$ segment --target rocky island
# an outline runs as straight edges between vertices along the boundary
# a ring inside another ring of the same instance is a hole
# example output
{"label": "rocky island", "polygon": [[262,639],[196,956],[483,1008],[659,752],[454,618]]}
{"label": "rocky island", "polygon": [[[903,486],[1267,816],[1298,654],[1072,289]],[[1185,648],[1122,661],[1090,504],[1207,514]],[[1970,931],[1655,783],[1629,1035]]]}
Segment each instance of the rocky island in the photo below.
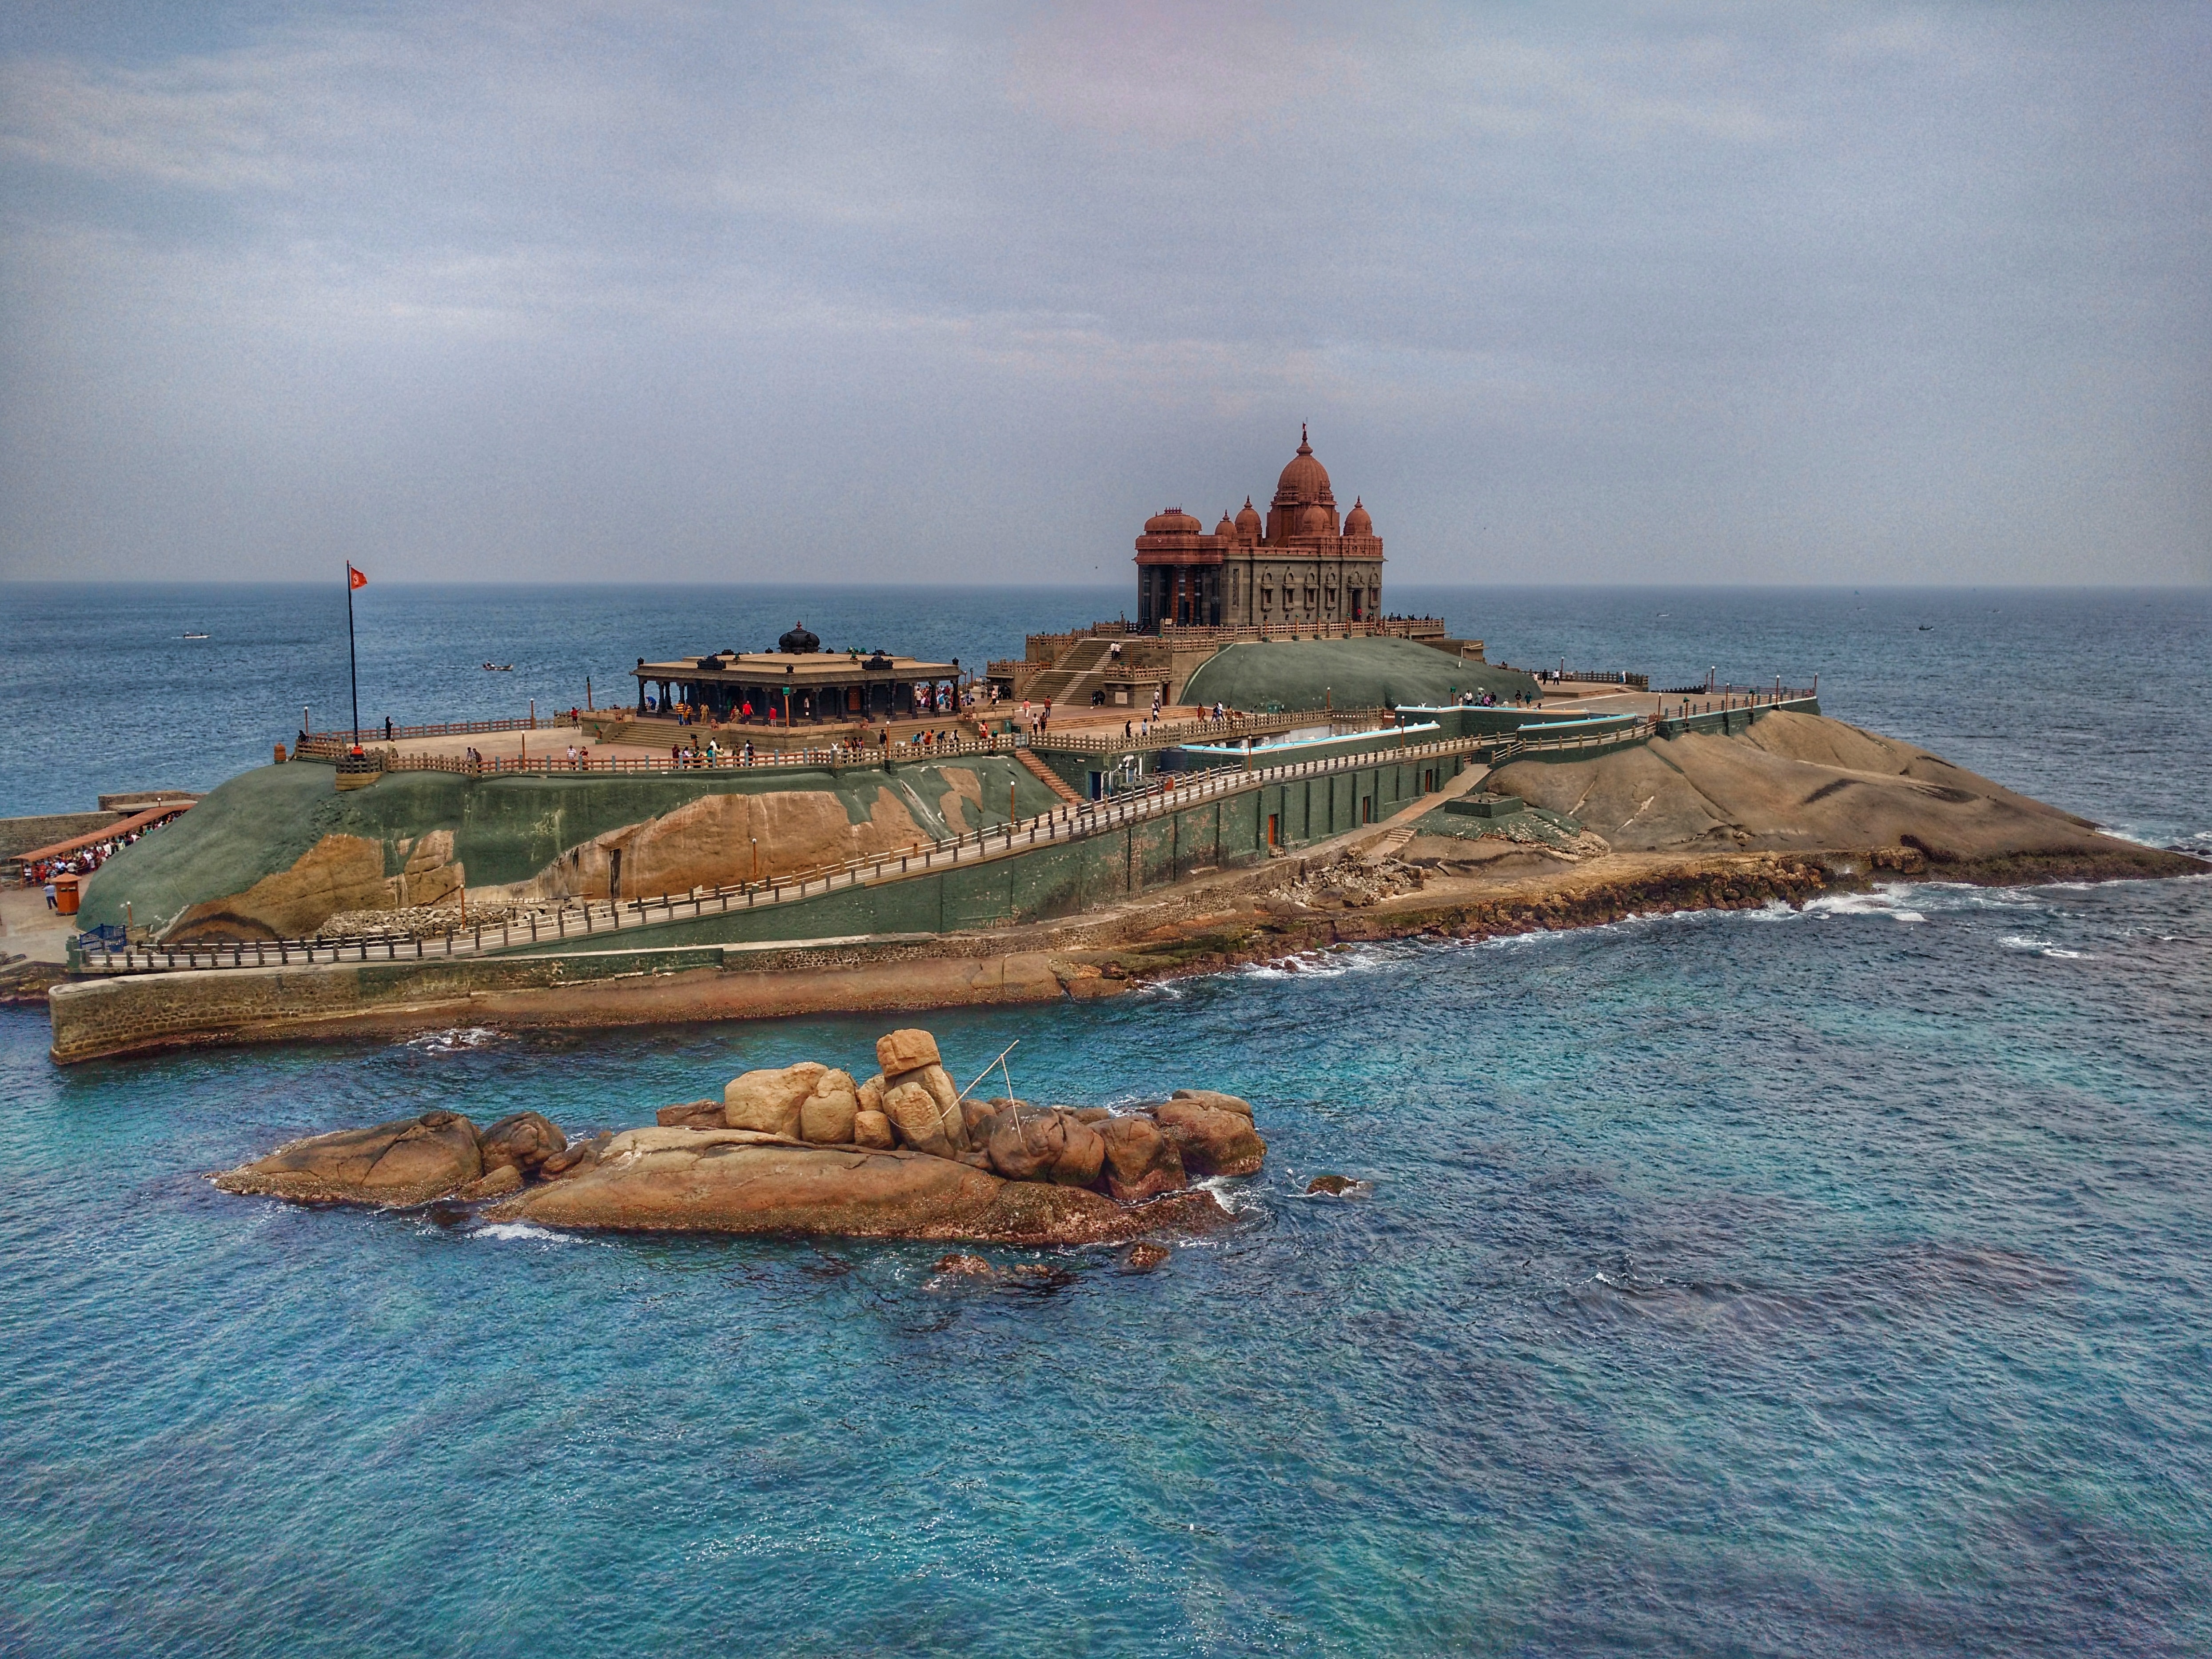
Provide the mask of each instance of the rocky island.
{"label": "rocky island", "polygon": [[1118,1243],[1161,1231],[1200,1231],[1228,1219],[1217,1197],[1194,1181],[1257,1172],[1267,1153],[1248,1102],[1218,1091],[1184,1088],[1163,1103],[1120,1109],[1035,1105],[1011,1097],[972,1100],[957,1090],[929,1031],[890,1031],[875,1045],[878,1072],[857,1084],[848,1072],[812,1061],[745,1073],[727,1084],[721,1098],[662,1108],[654,1124],[575,1141],[537,1112],[512,1115],[483,1129],[448,1110],[297,1140],[214,1179],[221,1190],[307,1203],[410,1207],[441,1200],[486,1205],[486,1218],[581,1230],[841,1236],[1055,1246]]}
{"label": "rocky island", "polygon": [[[1212,533],[1179,509],[1155,515],[1137,541],[1137,618],[1026,637],[1024,658],[974,669],[880,649],[833,649],[800,626],[767,649],[637,659],[635,704],[527,718],[313,734],[211,791],[173,826],[118,854],[83,882],[66,962],[40,978],[59,1063],[198,1043],[416,1032],[453,1024],[582,1026],[1092,999],[1171,975],[1409,935],[1471,939],[1678,909],[1788,904],[1892,879],[2020,883],[2203,874],[2195,849],[2144,847],[1923,750],[1824,714],[1818,684],[1657,685],[1644,672],[1510,667],[1436,618],[1389,614],[1372,512],[1358,503],[1340,518],[1326,471],[1303,441],[1267,510],[1225,514]],[[791,1133],[732,1121],[726,1133]]]}

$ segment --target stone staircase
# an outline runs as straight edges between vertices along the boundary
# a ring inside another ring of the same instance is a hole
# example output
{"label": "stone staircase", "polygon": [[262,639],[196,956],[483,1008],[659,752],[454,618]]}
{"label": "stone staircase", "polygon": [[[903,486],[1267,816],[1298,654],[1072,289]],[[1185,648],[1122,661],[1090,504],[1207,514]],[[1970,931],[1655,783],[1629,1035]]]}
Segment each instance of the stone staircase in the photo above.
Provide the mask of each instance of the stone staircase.
{"label": "stone staircase", "polygon": [[1077,641],[1054,667],[1037,676],[1030,684],[1026,693],[1030,701],[1049,702],[1056,706],[1066,704],[1079,689],[1088,690],[1081,684],[1102,670],[1109,659],[1114,641],[1103,638],[1091,638]]}
{"label": "stone staircase", "polygon": [[1033,775],[1046,784],[1061,801],[1079,804],[1085,799],[1069,785],[1050,767],[1029,750],[1022,749],[1015,751],[1017,760]]}
{"label": "stone staircase", "polygon": [[1379,860],[1393,857],[1408,843],[1416,832],[1412,825],[1407,825],[1392,830],[1362,849],[1364,855],[1370,860]]}

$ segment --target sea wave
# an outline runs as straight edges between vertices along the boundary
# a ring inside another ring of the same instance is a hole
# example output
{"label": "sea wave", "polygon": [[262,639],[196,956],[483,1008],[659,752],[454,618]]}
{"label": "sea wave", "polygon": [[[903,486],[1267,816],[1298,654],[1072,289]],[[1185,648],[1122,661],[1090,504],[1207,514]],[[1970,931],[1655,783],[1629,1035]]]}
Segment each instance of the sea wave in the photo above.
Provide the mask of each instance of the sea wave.
{"label": "sea wave", "polygon": [[1237,977],[1281,980],[1303,979],[1326,980],[1383,967],[1389,958],[1384,949],[1373,945],[1357,945],[1334,951],[1306,951],[1232,970]]}
{"label": "sea wave", "polygon": [[1886,916],[1898,922],[1919,923],[1928,920],[1923,912],[1905,902],[1907,888],[1902,884],[1886,884],[1867,892],[1826,895],[1807,902],[1805,913],[1818,916]]}
{"label": "sea wave", "polygon": [[505,1034],[491,1028],[479,1027],[465,1027],[424,1033],[407,1040],[402,1046],[425,1053],[438,1054],[460,1052],[483,1048],[501,1040]]}
{"label": "sea wave", "polygon": [[472,1230],[469,1237],[505,1242],[534,1242],[556,1244],[573,1244],[586,1242],[575,1237],[530,1224],[517,1222],[499,1222]]}

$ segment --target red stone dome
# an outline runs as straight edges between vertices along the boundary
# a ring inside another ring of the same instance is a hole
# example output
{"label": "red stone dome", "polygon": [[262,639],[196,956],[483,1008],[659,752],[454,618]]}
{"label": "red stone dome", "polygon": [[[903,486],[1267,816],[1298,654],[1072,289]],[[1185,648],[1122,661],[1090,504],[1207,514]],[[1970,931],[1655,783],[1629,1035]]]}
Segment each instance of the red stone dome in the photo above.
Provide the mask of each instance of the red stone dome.
{"label": "red stone dome", "polygon": [[1315,456],[1302,426],[1302,440],[1297,453],[1280,475],[1275,501],[1279,504],[1332,501],[1329,481],[1326,470]]}
{"label": "red stone dome", "polygon": [[1165,510],[1149,520],[1146,525],[1145,534],[1151,535],[1199,534],[1202,529],[1197,519],[1176,508]]}
{"label": "red stone dome", "polygon": [[1236,526],[1225,510],[1213,533],[1216,537],[1224,540],[1233,540],[1236,535]]}
{"label": "red stone dome", "polygon": [[1261,539],[1263,532],[1263,524],[1261,517],[1248,495],[1246,502],[1237,516],[1236,526],[1241,537],[1256,543]]}
{"label": "red stone dome", "polygon": [[1354,506],[1344,520],[1343,533],[1346,536],[1369,536],[1373,534],[1371,519],[1359,499],[1356,498]]}
{"label": "red stone dome", "polygon": [[1297,521],[1297,533],[1304,535],[1322,535],[1328,532],[1328,511],[1316,502],[1301,508]]}

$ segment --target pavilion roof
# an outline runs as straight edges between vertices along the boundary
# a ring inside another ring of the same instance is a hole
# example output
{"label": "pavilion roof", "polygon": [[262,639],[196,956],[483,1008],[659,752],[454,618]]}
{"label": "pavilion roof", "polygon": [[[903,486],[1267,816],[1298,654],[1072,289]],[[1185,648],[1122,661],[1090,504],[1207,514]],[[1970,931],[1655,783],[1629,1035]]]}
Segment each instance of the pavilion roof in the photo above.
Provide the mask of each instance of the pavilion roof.
{"label": "pavilion roof", "polygon": [[634,678],[708,683],[720,681],[738,683],[789,682],[799,684],[848,682],[874,678],[888,680],[958,678],[962,672],[957,663],[941,663],[882,653],[879,665],[876,653],[836,652],[802,653],[765,652],[724,653],[643,663],[632,672]]}

